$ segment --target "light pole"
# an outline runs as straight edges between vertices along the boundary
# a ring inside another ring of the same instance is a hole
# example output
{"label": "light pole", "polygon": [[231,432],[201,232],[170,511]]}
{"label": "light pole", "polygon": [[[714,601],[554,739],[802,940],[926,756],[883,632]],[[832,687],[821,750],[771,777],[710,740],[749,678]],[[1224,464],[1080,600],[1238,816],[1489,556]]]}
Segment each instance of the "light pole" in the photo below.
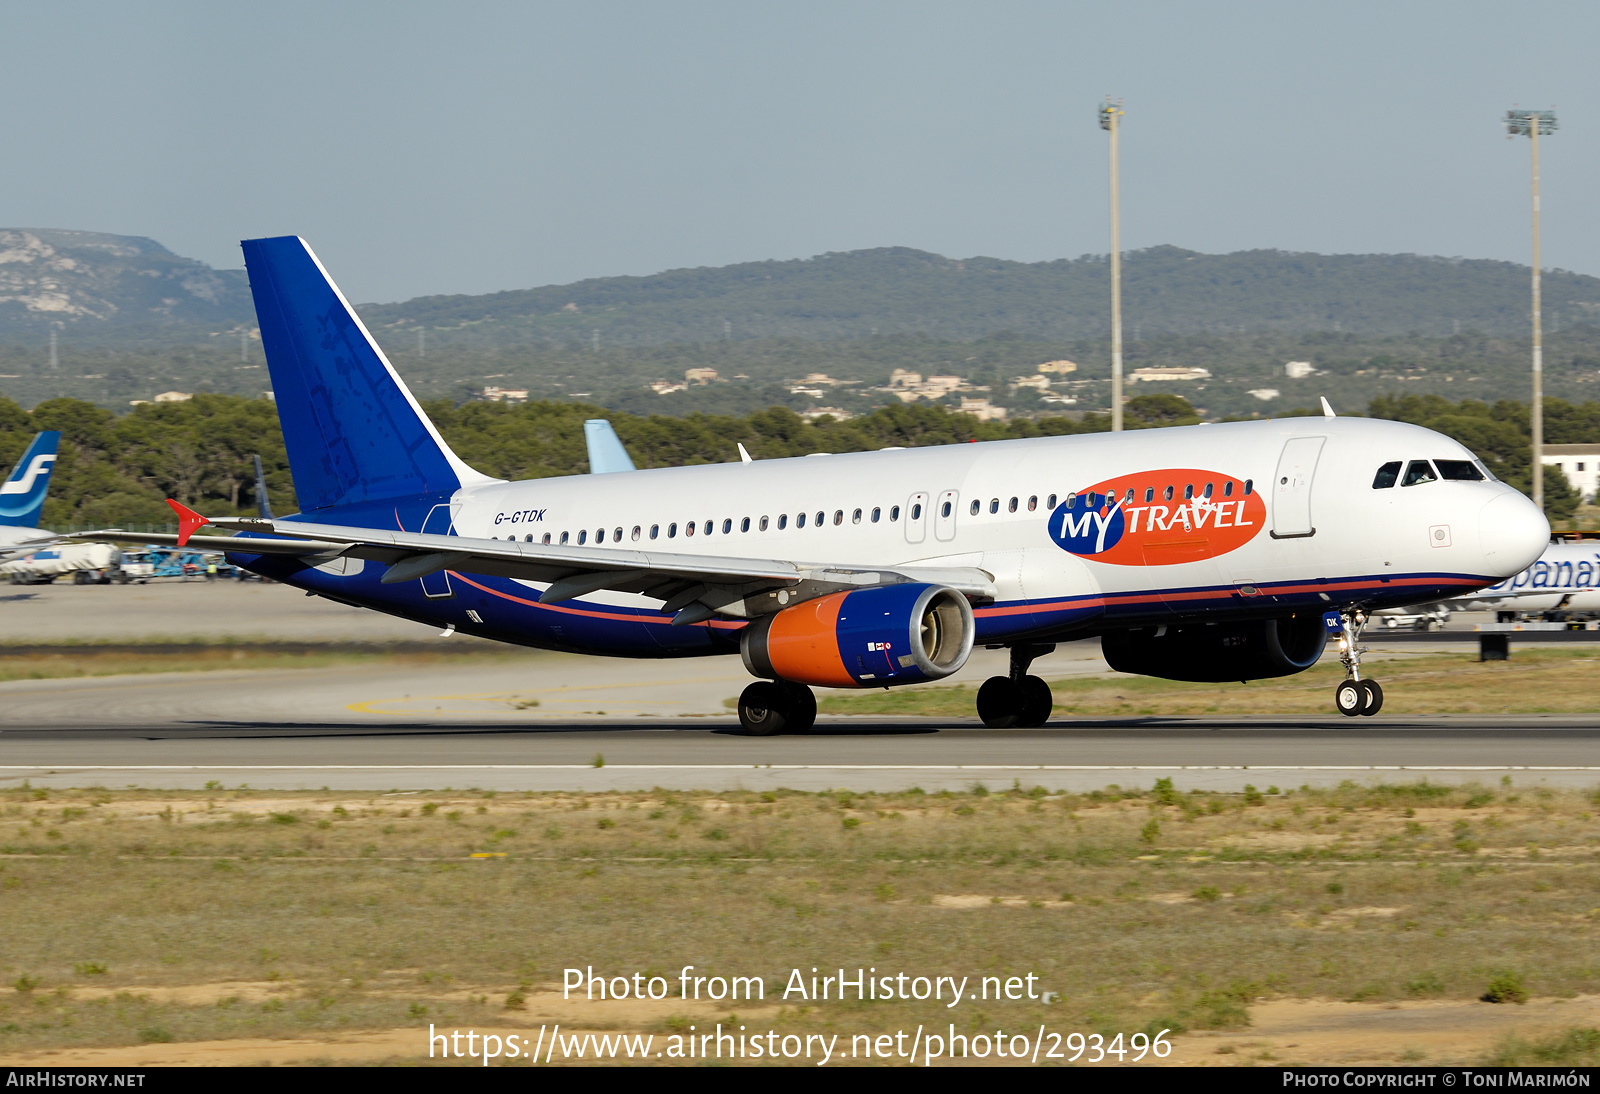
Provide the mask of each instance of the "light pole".
{"label": "light pole", "polygon": [[1532,405],[1531,410],[1532,500],[1542,511],[1544,507],[1542,464],[1543,433],[1542,422],[1542,350],[1540,240],[1540,211],[1538,139],[1541,134],[1551,134],[1558,128],[1554,112],[1513,109],[1506,113],[1507,134],[1530,136],[1531,156],[1532,247]]}
{"label": "light pole", "polygon": [[1118,160],[1119,122],[1123,112],[1121,99],[1114,103],[1107,97],[1098,110],[1099,124],[1110,133],[1110,189],[1112,316],[1112,431],[1123,431],[1122,387],[1123,382],[1121,298]]}

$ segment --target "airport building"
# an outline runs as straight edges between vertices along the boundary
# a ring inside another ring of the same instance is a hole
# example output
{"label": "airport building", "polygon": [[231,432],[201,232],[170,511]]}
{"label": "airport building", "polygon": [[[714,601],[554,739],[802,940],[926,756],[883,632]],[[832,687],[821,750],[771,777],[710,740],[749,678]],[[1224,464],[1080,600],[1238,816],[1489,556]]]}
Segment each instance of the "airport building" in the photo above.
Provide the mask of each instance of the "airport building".
{"label": "airport building", "polygon": [[1574,488],[1580,492],[1586,502],[1594,502],[1600,487],[1600,444],[1545,444],[1542,451],[1542,463],[1559,468]]}

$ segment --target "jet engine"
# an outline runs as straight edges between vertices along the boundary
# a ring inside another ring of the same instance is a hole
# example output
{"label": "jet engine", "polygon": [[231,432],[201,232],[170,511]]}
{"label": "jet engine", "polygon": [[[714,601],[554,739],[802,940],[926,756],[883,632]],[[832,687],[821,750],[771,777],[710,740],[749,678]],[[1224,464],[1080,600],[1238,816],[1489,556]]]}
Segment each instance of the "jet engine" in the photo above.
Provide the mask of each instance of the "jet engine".
{"label": "jet engine", "polygon": [[755,676],[821,686],[847,688],[895,686],[942,678],[960,670],[972,650],[975,632],[972,609],[964,596],[948,587],[919,583],[903,583],[835,593],[801,603],[752,621],[741,635],[741,653],[747,669]]}
{"label": "jet engine", "polygon": [[1319,612],[1303,612],[1284,617],[1239,622],[1139,628],[1104,634],[1101,639],[1103,653],[1110,667],[1116,671],[1182,681],[1205,682],[1242,681],[1291,675],[1308,669],[1318,661],[1327,641],[1327,628]]}

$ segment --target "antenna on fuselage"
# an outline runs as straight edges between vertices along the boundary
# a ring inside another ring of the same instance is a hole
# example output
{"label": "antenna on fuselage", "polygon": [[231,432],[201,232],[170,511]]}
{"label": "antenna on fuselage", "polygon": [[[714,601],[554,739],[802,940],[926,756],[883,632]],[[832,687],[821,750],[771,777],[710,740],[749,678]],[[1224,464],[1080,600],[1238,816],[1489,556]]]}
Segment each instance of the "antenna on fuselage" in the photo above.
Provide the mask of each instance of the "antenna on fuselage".
{"label": "antenna on fuselage", "polygon": [[1320,400],[1324,416],[1329,418],[1336,417],[1336,414],[1324,395]]}
{"label": "antenna on fuselage", "polygon": [[736,442],[742,463],[752,463],[753,459],[743,445],[742,442]]}

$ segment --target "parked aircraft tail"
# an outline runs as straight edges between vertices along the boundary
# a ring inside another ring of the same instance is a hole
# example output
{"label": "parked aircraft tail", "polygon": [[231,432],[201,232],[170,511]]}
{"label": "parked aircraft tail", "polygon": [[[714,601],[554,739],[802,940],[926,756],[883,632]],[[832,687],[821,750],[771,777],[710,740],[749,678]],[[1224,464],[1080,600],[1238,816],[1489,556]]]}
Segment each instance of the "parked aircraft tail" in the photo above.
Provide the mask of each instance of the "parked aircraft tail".
{"label": "parked aircraft tail", "polygon": [[242,245],[299,505],[306,511],[387,499],[450,493],[463,485],[493,481],[468,467],[445,443],[307,244],[297,236],[242,241]]}
{"label": "parked aircraft tail", "polygon": [[0,525],[19,527],[35,527],[38,523],[41,509],[46,497],[52,469],[58,455],[60,432],[51,430],[39,433],[19,460],[8,479],[0,485]]}

